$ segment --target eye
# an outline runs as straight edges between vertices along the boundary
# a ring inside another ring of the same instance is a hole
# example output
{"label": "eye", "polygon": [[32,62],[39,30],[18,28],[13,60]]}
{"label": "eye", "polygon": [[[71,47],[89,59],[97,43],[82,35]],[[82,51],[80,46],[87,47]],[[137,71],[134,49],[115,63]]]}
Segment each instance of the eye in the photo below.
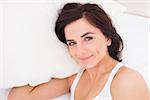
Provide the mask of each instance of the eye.
{"label": "eye", "polygon": [[72,46],[76,44],[76,42],[68,42],[68,44],[67,42],[68,46]]}
{"label": "eye", "polygon": [[93,39],[93,37],[89,36],[87,37],[85,37],[84,40],[88,41]]}

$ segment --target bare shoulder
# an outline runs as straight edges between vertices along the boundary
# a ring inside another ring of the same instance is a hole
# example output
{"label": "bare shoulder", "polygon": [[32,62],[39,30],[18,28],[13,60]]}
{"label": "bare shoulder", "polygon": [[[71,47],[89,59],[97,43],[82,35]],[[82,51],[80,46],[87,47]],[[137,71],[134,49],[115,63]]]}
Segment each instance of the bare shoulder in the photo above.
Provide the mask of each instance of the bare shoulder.
{"label": "bare shoulder", "polygon": [[142,76],[136,71],[125,66],[123,66],[117,73],[111,85],[111,92],[112,96],[114,99],[115,100],[148,100],[148,98],[149,90],[147,85]]}
{"label": "bare shoulder", "polygon": [[75,74],[67,78],[68,80],[68,82],[71,89],[71,87],[73,82],[77,74]]}

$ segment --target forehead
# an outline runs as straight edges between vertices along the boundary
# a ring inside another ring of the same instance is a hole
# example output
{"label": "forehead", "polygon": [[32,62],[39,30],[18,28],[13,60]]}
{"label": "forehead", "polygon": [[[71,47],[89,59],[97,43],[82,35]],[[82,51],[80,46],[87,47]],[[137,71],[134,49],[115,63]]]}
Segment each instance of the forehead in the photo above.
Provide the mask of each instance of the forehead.
{"label": "forehead", "polygon": [[76,36],[80,36],[86,33],[91,32],[97,34],[101,33],[100,29],[99,29],[96,27],[95,27],[88,22],[85,18],[81,18],[67,25],[64,30],[65,34],[66,39],[67,38]]}

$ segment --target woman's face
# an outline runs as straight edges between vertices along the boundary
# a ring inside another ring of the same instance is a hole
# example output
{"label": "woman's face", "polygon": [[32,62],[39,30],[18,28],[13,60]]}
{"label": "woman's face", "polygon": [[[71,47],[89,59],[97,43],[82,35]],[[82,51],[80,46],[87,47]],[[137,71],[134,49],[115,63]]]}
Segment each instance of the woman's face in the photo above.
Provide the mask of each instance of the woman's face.
{"label": "woman's face", "polygon": [[95,66],[104,58],[106,54],[108,54],[107,46],[110,45],[111,42],[110,39],[106,38],[100,30],[89,23],[85,18],[81,18],[67,25],[64,30],[65,32],[65,36],[67,41],[69,52],[70,54],[77,63],[82,67],[86,68],[91,68]]}

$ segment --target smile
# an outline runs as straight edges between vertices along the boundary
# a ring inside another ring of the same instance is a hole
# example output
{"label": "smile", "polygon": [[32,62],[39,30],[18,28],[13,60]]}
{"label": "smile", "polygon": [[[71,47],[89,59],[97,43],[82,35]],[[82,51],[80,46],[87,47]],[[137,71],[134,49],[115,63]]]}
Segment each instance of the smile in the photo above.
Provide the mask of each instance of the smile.
{"label": "smile", "polygon": [[78,59],[81,61],[86,61],[92,58],[93,56],[92,54],[91,56],[80,58]]}

